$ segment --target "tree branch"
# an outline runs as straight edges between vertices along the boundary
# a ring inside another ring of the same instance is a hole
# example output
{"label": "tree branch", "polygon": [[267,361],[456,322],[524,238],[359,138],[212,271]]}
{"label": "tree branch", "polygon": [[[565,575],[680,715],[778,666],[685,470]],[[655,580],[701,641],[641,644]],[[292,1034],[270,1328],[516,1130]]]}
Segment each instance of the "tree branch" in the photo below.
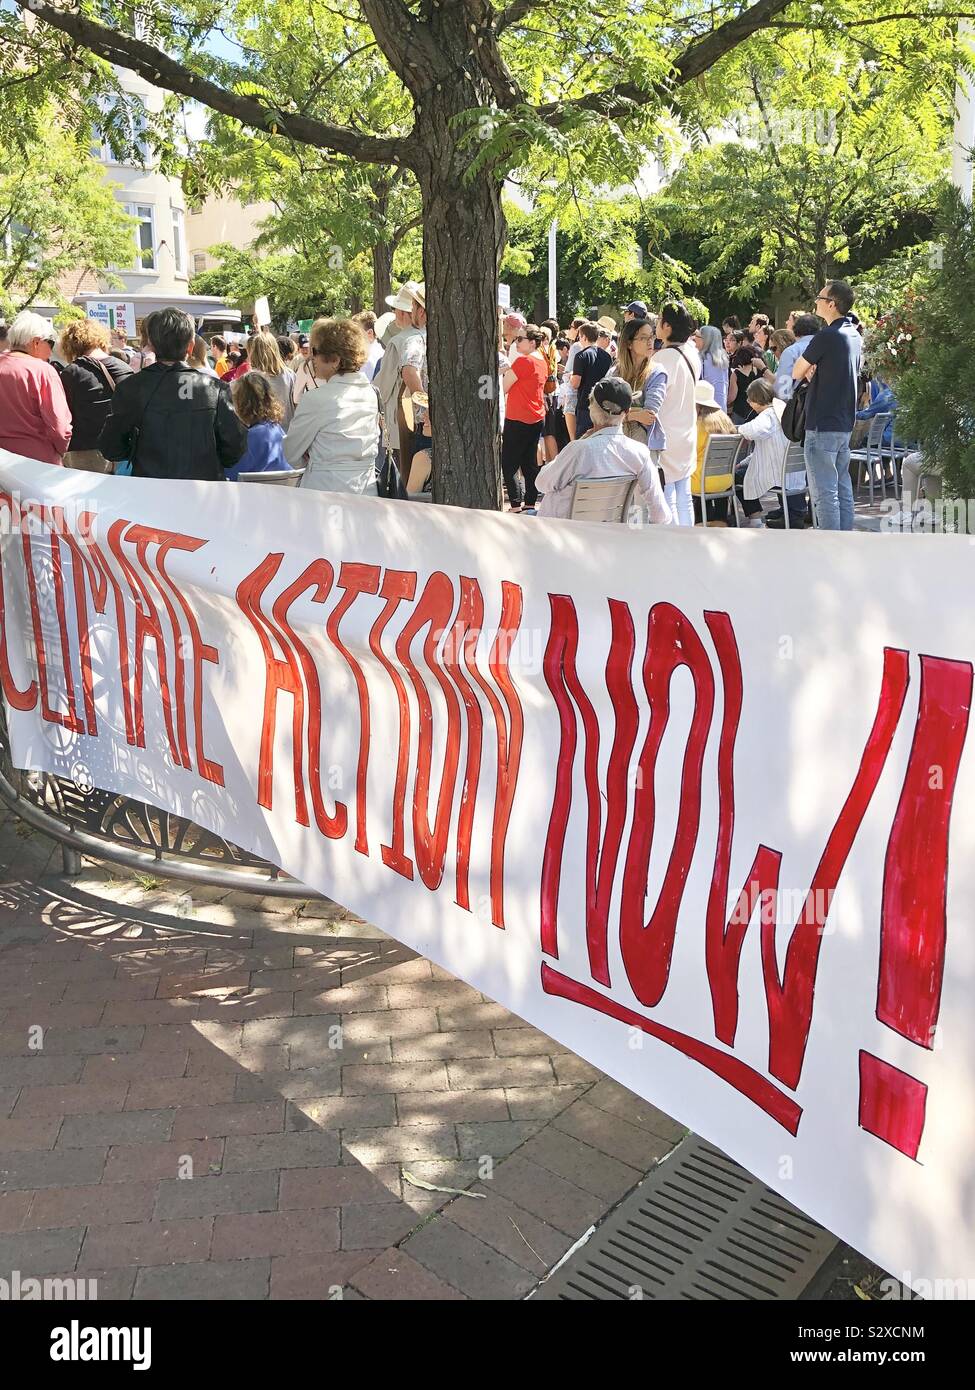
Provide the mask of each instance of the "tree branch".
{"label": "tree branch", "polygon": [[43,0],[14,0],[18,7],[67,35],[103,59],[138,73],[151,83],[195,100],[250,127],[376,164],[411,164],[411,139],[367,136],[353,130],[294,113],[272,110],[254,98],[236,94],[184,66],[159,49],[132,36],[108,28],[75,11],[64,10]]}
{"label": "tree branch", "polygon": [[548,124],[558,126],[566,118],[579,111],[590,111],[612,117],[623,114],[635,104],[645,105],[649,96],[667,98],[673,95],[673,88],[685,85],[709,70],[725,55],[767,24],[775,16],[788,8],[793,0],[758,0],[755,4],[690,45],[673,63],[673,77],[667,83],[659,84],[648,90],[631,83],[625,83],[564,102],[550,102],[535,108],[537,115]]}

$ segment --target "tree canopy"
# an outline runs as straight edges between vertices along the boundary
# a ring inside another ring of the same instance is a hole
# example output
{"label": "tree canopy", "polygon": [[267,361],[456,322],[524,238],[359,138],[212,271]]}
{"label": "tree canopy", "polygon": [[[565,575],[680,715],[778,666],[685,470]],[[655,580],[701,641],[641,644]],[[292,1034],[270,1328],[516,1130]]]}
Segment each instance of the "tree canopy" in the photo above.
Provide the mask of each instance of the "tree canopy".
{"label": "tree canopy", "polygon": [[[949,90],[960,59],[957,38],[958,0],[838,0],[829,7],[800,0],[602,0],[597,11],[555,0],[349,0],[141,0],[13,0],[29,21],[0,9],[2,118],[36,126],[36,91],[78,94],[71,111],[79,125],[129,104],[112,65],[128,68],[172,95],[152,131],[163,165],[214,180],[220,172],[193,150],[184,119],[186,102],[198,102],[257,142],[254,155],[274,160],[280,150],[325,152],[336,168],[350,161],[386,175],[399,168],[418,190],[422,206],[436,500],[498,505],[497,400],[482,384],[496,375],[495,332],[498,267],[507,236],[500,192],[503,179],[516,171],[528,190],[555,189],[562,198],[604,191],[633,180],[673,127],[698,140],[743,109],[756,70],[765,85],[788,78],[790,48],[804,40],[845,56],[846,72],[882,72],[892,106],[927,87]],[[828,65],[810,63],[804,105],[831,104],[833,88],[817,97],[816,84]]]}
{"label": "tree canopy", "polygon": [[65,307],[68,299],[59,288],[62,278],[70,273],[75,277],[115,264],[131,266],[135,258],[134,219],[127,215],[115,198],[104,170],[76,135],[62,128],[56,112],[48,105],[45,140],[27,148],[12,133],[0,130],[0,307],[8,316],[37,301]]}

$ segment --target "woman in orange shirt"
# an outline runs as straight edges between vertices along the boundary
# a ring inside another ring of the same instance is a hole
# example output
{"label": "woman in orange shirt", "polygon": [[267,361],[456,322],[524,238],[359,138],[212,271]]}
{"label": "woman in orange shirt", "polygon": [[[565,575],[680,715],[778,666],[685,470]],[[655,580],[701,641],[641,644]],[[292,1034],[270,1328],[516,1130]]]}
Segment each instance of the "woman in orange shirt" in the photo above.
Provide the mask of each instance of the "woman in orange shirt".
{"label": "woman in orange shirt", "polygon": [[544,421],[544,387],[550,372],[550,363],[542,347],[544,335],[540,327],[530,324],[521,329],[515,341],[516,353],[502,383],[505,396],[505,420],[502,436],[501,466],[511,511],[521,512],[523,501],[519,469],[524,479],[524,505],[533,510],[537,499],[535,480],[539,471],[538,448]]}

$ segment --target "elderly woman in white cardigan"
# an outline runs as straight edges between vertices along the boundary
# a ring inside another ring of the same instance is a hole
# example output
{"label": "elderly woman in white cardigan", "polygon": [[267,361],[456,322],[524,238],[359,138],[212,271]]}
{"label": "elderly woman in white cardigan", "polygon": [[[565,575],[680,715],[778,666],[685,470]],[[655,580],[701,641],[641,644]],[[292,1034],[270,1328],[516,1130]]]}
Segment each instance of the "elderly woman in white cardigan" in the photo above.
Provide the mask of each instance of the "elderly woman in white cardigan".
{"label": "elderly woman in white cardigan", "polygon": [[310,489],[360,493],[375,492],[375,466],[379,437],[378,402],[376,393],[362,369],[368,353],[368,344],[360,326],[350,320],[320,319],[313,325],[310,336],[313,385],[302,393],[284,441],[284,456],[293,468],[307,467],[300,485]]}

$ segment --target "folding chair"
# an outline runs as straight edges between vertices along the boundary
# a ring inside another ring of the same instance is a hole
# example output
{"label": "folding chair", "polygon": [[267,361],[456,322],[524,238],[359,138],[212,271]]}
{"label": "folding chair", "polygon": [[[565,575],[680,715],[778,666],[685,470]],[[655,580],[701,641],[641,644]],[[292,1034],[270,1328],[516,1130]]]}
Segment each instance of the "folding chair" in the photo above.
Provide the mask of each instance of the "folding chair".
{"label": "folding chair", "polygon": [[627,518],[636,486],[636,479],[632,474],[598,479],[577,479],[573,486],[570,505],[570,519],[592,522],[622,523]]}
{"label": "folding chair", "polygon": [[259,472],[246,472],[238,475],[237,481],[243,482],[267,484],[288,487],[298,487],[306,469],[302,468],[288,471],[282,470]]}
{"label": "folding chair", "polygon": [[[702,523],[707,528],[707,502],[728,497],[736,525],[740,525],[734,483],[735,468],[745,442],[743,438],[737,435],[712,435],[708,438],[701,470],[701,491],[700,495]],[[731,476],[731,485],[720,491],[706,491],[707,478]]]}
{"label": "folding chair", "polygon": [[[788,531],[791,527],[788,500],[789,495],[805,495],[806,487],[805,481],[801,488],[788,489],[787,482],[788,475],[800,472],[805,473],[805,466],[804,445],[795,443],[790,443],[783,457],[779,487],[781,491],[784,523],[784,528]],[[815,508],[813,508],[813,525],[816,526]]]}
{"label": "folding chair", "polygon": [[[874,468],[879,464],[879,477],[883,499],[886,499],[886,481],[883,456],[883,436],[887,426],[893,419],[892,413],[886,412],[870,418],[866,444],[864,448],[850,450],[850,460],[865,468],[869,487],[869,501],[872,506],[874,499]],[[860,486],[858,479],[857,492]]]}

